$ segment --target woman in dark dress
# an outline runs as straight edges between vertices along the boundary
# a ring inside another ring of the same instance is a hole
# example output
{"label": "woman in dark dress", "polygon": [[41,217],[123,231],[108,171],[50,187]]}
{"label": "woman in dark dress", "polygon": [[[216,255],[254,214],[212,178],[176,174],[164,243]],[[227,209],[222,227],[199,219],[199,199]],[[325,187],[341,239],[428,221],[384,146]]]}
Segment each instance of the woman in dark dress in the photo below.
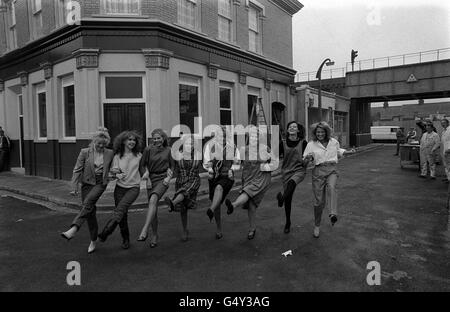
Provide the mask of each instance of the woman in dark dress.
{"label": "woman in dark dress", "polygon": [[305,150],[307,143],[304,139],[305,131],[304,127],[295,121],[291,121],[287,126],[287,133],[286,142],[283,142],[283,152],[284,156],[281,170],[283,179],[283,193],[278,193],[277,196],[278,206],[282,207],[284,202],[285,209],[286,221],[284,229],[284,233],[289,233],[291,225],[291,208],[292,198],[297,185],[304,180],[306,173],[306,168],[303,161],[303,151]]}

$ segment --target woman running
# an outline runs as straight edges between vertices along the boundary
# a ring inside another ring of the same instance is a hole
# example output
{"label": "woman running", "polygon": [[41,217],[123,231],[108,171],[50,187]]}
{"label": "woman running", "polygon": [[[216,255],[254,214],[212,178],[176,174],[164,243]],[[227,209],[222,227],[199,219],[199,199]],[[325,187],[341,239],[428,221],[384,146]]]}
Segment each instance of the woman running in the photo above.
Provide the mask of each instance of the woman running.
{"label": "woman running", "polygon": [[[222,232],[221,211],[221,205],[230,191],[234,183],[234,171],[239,169],[239,155],[238,151],[233,143],[227,141],[226,128],[221,126],[222,133],[216,134],[214,136],[210,141],[205,144],[203,162],[204,169],[208,171],[209,175],[208,179],[209,187],[209,197],[211,205],[206,212],[211,222],[213,218],[215,218],[216,228],[216,239],[221,239],[223,236]],[[226,212],[231,215],[232,211],[229,210]],[[227,157],[228,152],[232,157]]]}
{"label": "woman running", "polygon": [[289,233],[291,226],[291,208],[292,198],[297,185],[304,180],[306,173],[306,168],[303,162],[303,153],[308,143],[304,140],[305,130],[303,126],[293,120],[287,126],[287,133],[286,142],[283,142],[282,148],[284,156],[281,170],[283,179],[283,193],[279,192],[277,195],[278,206],[282,207],[284,202],[285,209],[286,221],[284,229],[284,233]]}
{"label": "woman running", "polygon": [[106,128],[100,128],[93,136],[89,147],[81,150],[73,171],[72,182],[74,189],[71,193],[73,195],[78,195],[78,184],[81,183],[81,194],[82,206],[81,210],[72,223],[70,229],[65,232],[61,233],[62,237],[68,240],[72,239],[85,221],[87,221],[91,240],[87,253],[91,253],[95,251],[98,232],[98,225],[96,215],[96,203],[106,189],[108,182],[108,175],[111,163],[114,155],[112,150],[106,148],[110,141],[110,137]]}
{"label": "woman running", "polygon": [[112,216],[106,224],[103,230],[98,236],[101,242],[105,242],[108,236],[112,234],[117,226],[119,225],[122,238],[122,248],[127,250],[130,246],[128,221],[128,210],[137,198],[140,191],[141,176],[139,170],[139,166],[142,155],[141,152],[142,140],[139,134],[134,131],[126,131],[119,134],[114,141],[114,151],[115,155],[113,161],[111,169],[111,174],[113,178],[117,179],[116,185],[114,191],[115,208]]}
{"label": "woman running", "polygon": [[270,160],[261,160],[258,149],[265,148],[269,149],[264,146],[259,148],[258,144],[259,132],[251,130],[249,134],[249,145],[246,146],[245,151],[245,156],[242,162],[242,188],[240,194],[233,203],[228,199],[224,200],[229,212],[233,212],[234,208],[241,207],[248,210],[249,226],[249,231],[247,237],[250,241],[254,238],[256,233],[256,211],[271,183],[271,172],[275,169],[269,164]]}
{"label": "woman running", "polygon": [[140,171],[143,176],[142,179],[147,180],[147,191],[149,202],[147,215],[145,223],[139,236],[138,241],[146,241],[148,234],[148,229],[151,224],[152,227],[152,236],[150,246],[152,248],[156,247],[158,242],[158,236],[157,231],[158,227],[157,206],[159,201],[167,190],[173,174],[174,162],[171,153],[171,149],[168,145],[168,138],[165,132],[161,129],[155,129],[152,133],[153,144],[145,149],[140,164]]}
{"label": "woman running", "polygon": [[314,205],[315,225],[313,234],[317,239],[320,234],[320,227],[323,209],[326,205],[330,213],[329,215],[332,226],[337,222],[337,195],[336,184],[338,176],[337,165],[339,158],[347,154],[351,154],[355,152],[354,150],[348,151],[341,149],[338,141],[331,137],[331,127],[325,122],[320,122],[312,126],[312,141],[309,142],[303,154],[305,161],[305,168],[308,162],[314,162],[314,167],[312,174],[312,186],[314,198]]}
{"label": "woman running", "polygon": [[192,135],[188,135],[183,138],[183,152],[187,157],[176,162],[175,170],[174,171],[176,178],[175,186],[176,190],[172,200],[168,197],[165,197],[165,201],[169,207],[170,211],[175,211],[180,212],[181,219],[183,230],[181,241],[186,242],[188,239],[188,232],[187,225],[188,209],[196,209],[196,200],[198,191],[201,183],[199,173],[201,162],[200,160],[195,160],[194,155],[194,139]]}

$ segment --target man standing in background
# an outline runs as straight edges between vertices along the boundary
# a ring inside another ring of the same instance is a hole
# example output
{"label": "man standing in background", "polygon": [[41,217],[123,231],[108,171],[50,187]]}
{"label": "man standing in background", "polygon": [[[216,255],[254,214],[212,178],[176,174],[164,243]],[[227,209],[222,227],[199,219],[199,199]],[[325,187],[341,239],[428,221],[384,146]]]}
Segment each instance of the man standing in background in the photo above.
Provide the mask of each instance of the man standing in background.
{"label": "man standing in background", "polygon": [[449,183],[450,179],[450,131],[449,122],[448,120],[444,118],[441,122],[441,124],[444,130],[443,131],[441,135],[441,154],[442,160],[445,170],[446,177],[443,180],[443,182]]}
{"label": "man standing in background", "polygon": [[8,170],[9,166],[8,161],[9,163],[9,159],[10,143],[9,138],[5,135],[4,131],[1,126],[0,129],[0,172]]}
{"label": "man standing in background", "polygon": [[393,155],[398,157],[399,153],[400,144],[404,144],[406,138],[404,132],[402,128],[398,128],[397,132],[396,133],[397,143],[396,154]]}

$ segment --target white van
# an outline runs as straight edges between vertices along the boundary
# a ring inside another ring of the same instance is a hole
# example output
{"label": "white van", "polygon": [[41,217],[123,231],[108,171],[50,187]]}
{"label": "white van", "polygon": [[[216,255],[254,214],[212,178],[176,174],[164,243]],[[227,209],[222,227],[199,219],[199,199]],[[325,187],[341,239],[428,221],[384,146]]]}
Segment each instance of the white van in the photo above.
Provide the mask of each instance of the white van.
{"label": "white van", "polygon": [[401,128],[404,132],[404,128],[403,128],[399,126],[375,126],[371,127],[371,137],[373,141],[395,141],[396,143],[397,139],[396,134],[399,128]]}

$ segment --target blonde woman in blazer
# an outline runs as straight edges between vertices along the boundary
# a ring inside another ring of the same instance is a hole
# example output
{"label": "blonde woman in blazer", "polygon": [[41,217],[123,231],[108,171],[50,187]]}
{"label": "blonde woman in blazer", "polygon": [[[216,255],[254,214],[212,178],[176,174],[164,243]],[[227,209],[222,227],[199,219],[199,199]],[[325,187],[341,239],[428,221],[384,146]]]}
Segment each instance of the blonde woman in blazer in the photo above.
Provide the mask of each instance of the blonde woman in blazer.
{"label": "blonde woman in blazer", "polygon": [[110,141],[110,137],[106,129],[102,129],[94,134],[90,146],[81,150],[74,168],[73,173],[72,181],[74,189],[70,194],[77,195],[78,191],[78,184],[81,183],[81,189],[82,209],[72,222],[70,229],[65,232],[61,233],[62,237],[68,240],[72,239],[85,221],[87,221],[90,234],[91,242],[88,249],[88,254],[95,251],[98,232],[98,225],[96,215],[96,203],[105,190],[109,181],[108,177],[112,160],[114,155],[112,150],[106,148]]}

